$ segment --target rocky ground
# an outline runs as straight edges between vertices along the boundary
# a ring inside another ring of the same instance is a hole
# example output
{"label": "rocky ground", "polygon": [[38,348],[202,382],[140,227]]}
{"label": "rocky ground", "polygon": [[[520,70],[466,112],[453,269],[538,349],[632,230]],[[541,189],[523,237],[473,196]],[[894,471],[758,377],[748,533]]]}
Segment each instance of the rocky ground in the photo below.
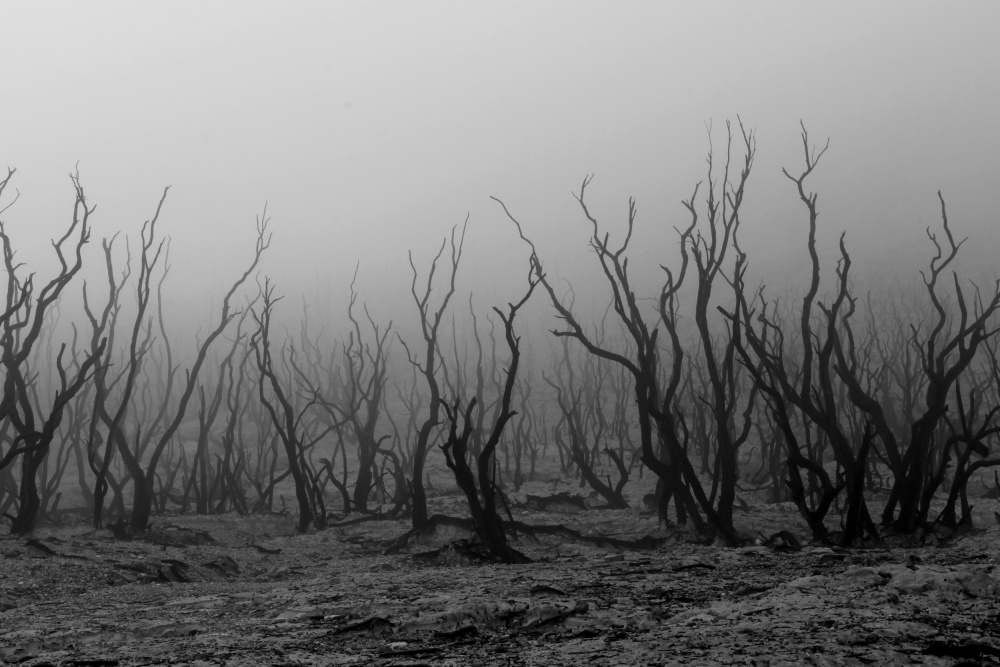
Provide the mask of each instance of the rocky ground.
{"label": "rocky ground", "polygon": [[[483,565],[449,544],[468,535],[458,528],[442,528],[392,555],[384,555],[385,545],[408,529],[406,521],[372,521],[296,536],[292,516],[159,517],[147,538],[125,542],[81,524],[42,528],[30,539],[0,536],[0,663],[27,665],[567,665],[832,664],[855,665],[1000,665],[1000,576],[996,524],[940,547],[887,543],[870,549],[842,550],[805,545],[798,550],[786,538],[730,549],[693,544],[640,511],[588,511],[574,514],[522,511],[517,518],[529,524],[564,524],[584,533],[636,539],[648,534],[669,539],[652,549],[624,549],[556,536],[520,540],[518,547],[537,562],[516,566]],[[746,533],[785,530],[805,539],[795,509],[783,504],[746,507],[739,516]],[[434,511],[462,515],[459,497],[437,498]]]}

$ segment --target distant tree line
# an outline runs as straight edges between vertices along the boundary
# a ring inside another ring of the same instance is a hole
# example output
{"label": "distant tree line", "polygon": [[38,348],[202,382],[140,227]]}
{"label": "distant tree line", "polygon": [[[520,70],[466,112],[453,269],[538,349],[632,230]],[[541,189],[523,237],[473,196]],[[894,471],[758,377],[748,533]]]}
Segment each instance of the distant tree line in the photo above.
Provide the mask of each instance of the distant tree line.
{"label": "distant tree line", "polygon": [[[468,502],[470,526],[491,556],[508,563],[527,560],[510,542],[517,508],[510,492],[541,476],[579,482],[604,508],[629,509],[628,484],[639,474],[656,479],[655,508],[663,522],[688,525],[693,534],[733,546],[743,540],[734,517],[743,494],[796,504],[815,541],[849,546],[875,542],[890,534],[952,536],[971,526],[970,484],[996,465],[1000,379],[997,342],[1000,282],[981,287],[960,276],[953,266],[964,242],[955,234],[940,192],[940,225],[926,231],[930,250],[917,294],[857,293],[848,239],[841,233],[837,257],[824,261],[817,249],[819,198],[806,184],[830,146],[815,147],[802,126],[803,166],[783,173],[802,205],[804,249],[810,268],[804,294],[782,299],[745,281],[750,259],[741,247],[743,205],[756,155],[756,136],[741,123],[727,124],[723,159],[709,149],[706,177],[681,204],[687,222],[676,230],[679,259],[663,263],[659,291],[637,294],[628,260],[639,209],[630,199],[624,232],[615,239],[587,205],[588,176],[576,194],[599,275],[611,298],[603,318],[585,319],[564,279],[550,274],[527,226],[496,198],[526,252],[524,291],[483,315],[469,302],[465,335],[455,325],[466,224],[453,228],[427,266],[409,256],[415,339],[372,317],[352,282],[340,337],[316,329],[304,309],[295,335],[276,335],[278,318],[287,318],[277,286],[261,274],[271,239],[266,211],[257,218],[254,243],[207,329],[188,345],[190,363],[180,363],[165,322],[162,292],[170,272],[169,245],[158,228],[167,190],[135,241],[101,240],[105,285],[98,290],[80,280],[94,212],[77,174],[70,176],[75,198],[66,232],[52,243],[59,269],[43,282],[16,260],[14,243],[0,219],[0,241],[8,284],[0,321],[0,511],[19,535],[70,510],[86,512],[94,526],[127,537],[145,532],[154,514],[296,511],[299,531],[324,528],[348,517],[410,517],[415,531],[442,519],[429,512],[430,460],[441,461]],[[518,315],[529,299],[545,299],[558,319],[548,360],[523,367]],[[6,193],[16,171],[11,168],[0,184],[0,216],[17,200]],[[81,321],[60,322],[62,302],[80,301]]]}

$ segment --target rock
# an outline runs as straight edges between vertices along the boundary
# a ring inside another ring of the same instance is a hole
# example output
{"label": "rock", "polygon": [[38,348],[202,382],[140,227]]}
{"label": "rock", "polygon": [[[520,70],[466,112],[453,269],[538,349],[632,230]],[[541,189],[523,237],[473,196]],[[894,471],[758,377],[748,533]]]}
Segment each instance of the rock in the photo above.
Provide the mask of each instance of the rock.
{"label": "rock", "polygon": [[536,584],[530,588],[530,594],[532,597],[553,595],[558,596],[565,596],[566,592],[563,590],[548,584]]}
{"label": "rock", "polygon": [[325,617],[325,610],[319,607],[301,607],[299,608],[290,608],[281,613],[276,620],[320,620]]}
{"label": "rock", "polygon": [[234,559],[227,555],[223,555],[203,564],[203,567],[217,571],[232,577],[239,575],[240,571],[239,566]]}
{"label": "rock", "polygon": [[177,623],[170,621],[159,621],[137,628],[136,631],[140,636],[160,638],[179,637],[187,637],[203,631],[203,627],[200,623],[188,622]]}
{"label": "rock", "polygon": [[741,556],[762,557],[769,557],[773,554],[770,549],[761,545],[754,546],[749,546],[737,549],[735,552]]}
{"label": "rock", "polygon": [[845,580],[857,588],[869,588],[884,585],[888,580],[889,576],[883,576],[878,572],[870,567],[856,566],[851,566],[835,577],[840,580]]}
{"label": "rock", "polygon": [[676,564],[671,568],[675,572],[681,572],[696,569],[709,569],[707,570],[717,569],[717,566],[706,558],[702,557],[695,557],[693,558],[687,558]]}
{"label": "rock", "polygon": [[995,598],[1000,597],[1000,581],[991,577],[982,571],[977,571],[963,584],[965,592],[969,595],[975,598]]}
{"label": "rock", "polygon": [[955,593],[964,593],[964,588],[960,580],[964,578],[958,573],[938,567],[925,567],[914,569],[903,567],[895,570],[891,580],[888,585],[902,592],[912,594],[920,594],[933,590]]}
{"label": "rock", "polygon": [[822,575],[813,575],[799,578],[786,583],[785,586],[789,588],[794,588],[800,590],[811,590],[817,588],[825,588],[831,581],[830,577]]}
{"label": "rock", "polygon": [[404,641],[400,641],[381,645],[377,650],[380,655],[401,653],[409,648],[409,643]]}

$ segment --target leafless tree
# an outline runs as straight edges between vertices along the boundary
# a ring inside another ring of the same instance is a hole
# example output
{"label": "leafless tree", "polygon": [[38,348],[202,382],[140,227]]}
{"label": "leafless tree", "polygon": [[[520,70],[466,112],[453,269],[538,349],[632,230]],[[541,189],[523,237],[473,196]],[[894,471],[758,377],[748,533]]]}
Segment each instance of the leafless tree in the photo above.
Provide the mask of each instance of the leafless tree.
{"label": "leafless tree", "polygon": [[538,283],[539,278],[531,272],[528,277],[529,287],[520,302],[508,304],[507,314],[497,308],[493,309],[502,320],[510,357],[499,410],[481,452],[476,459],[477,475],[473,474],[468,461],[468,443],[475,424],[473,413],[478,401],[471,399],[464,413],[464,425],[459,433],[460,398],[456,398],[453,405],[443,404],[450,424],[448,436],[442,446],[448,465],[455,475],[457,483],[466,496],[479,539],[497,560],[507,563],[528,563],[527,557],[509,545],[504,524],[497,509],[500,502],[495,453],[508,422],[517,414],[512,408],[512,400],[520,359],[520,337],[514,333],[514,320],[519,310],[529,299]]}
{"label": "leafless tree", "polygon": [[418,272],[410,252],[409,260],[413,275],[410,291],[418,310],[424,351],[420,356],[415,355],[404,340],[400,338],[409,361],[423,376],[429,392],[428,413],[420,427],[414,447],[412,464],[411,485],[413,507],[412,524],[415,529],[426,525],[428,517],[426,497],[423,481],[424,467],[432,433],[440,424],[441,395],[437,374],[441,363],[438,359],[438,344],[440,324],[449,302],[455,291],[455,282],[464,244],[468,217],[462,227],[461,234],[456,242],[456,227],[452,228],[450,239],[450,275],[445,293],[436,310],[432,310],[429,302],[433,290],[434,278],[438,265],[448,243],[447,237],[432,262],[422,294],[417,291]]}
{"label": "leafless tree", "polygon": [[[102,339],[96,350],[88,350],[83,360],[71,364],[72,369],[67,367],[66,345],[62,344],[55,359],[58,384],[47,408],[34,400],[31,394],[34,380],[27,368],[28,359],[41,334],[47,313],[83,266],[82,250],[90,238],[89,218],[95,209],[88,205],[78,174],[70,174],[75,193],[72,220],[64,235],[51,243],[61,268],[57,274],[36,292],[34,274],[21,278],[12,242],[4,223],[0,220],[0,247],[7,276],[7,292],[3,311],[0,315],[0,361],[5,373],[0,409],[0,420],[9,421],[16,434],[8,450],[0,458],[0,470],[21,456],[21,477],[18,492],[18,509],[11,526],[11,534],[29,534],[35,527],[41,506],[37,474],[47,456],[69,404],[89,380],[104,351],[107,339]],[[0,181],[0,198],[8,186],[16,170],[9,168],[6,177]],[[0,215],[15,202],[16,198],[0,210]]]}
{"label": "leafless tree", "polygon": [[[293,404],[293,398],[278,376],[272,351],[271,330],[273,310],[276,299],[269,281],[265,281],[262,291],[262,305],[259,312],[252,312],[258,327],[250,339],[259,373],[258,395],[268,414],[276,432],[284,447],[289,470],[294,482],[297,503],[299,512],[298,532],[306,532],[314,523],[318,529],[326,527],[325,503],[318,475],[313,469],[307,457],[307,451],[333,429],[329,426],[317,435],[309,436],[303,426],[309,410],[315,403],[314,397],[305,405],[297,409]],[[282,351],[281,358],[286,356]]]}

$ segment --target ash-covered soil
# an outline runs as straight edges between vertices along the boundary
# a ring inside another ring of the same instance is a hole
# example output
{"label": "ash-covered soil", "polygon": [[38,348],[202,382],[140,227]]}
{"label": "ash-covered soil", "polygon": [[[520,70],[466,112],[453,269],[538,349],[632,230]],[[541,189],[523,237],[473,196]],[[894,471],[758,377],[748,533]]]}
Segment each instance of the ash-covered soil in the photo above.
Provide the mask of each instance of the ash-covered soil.
{"label": "ash-covered soil", "polygon": [[[890,541],[868,549],[844,550],[804,545],[798,551],[782,540],[730,549],[692,543],[682,533],[660,526],[649,512],[592,510],[573,514],[520,511],[516,518],[528,524],[564,524],[583,533],[635,539],[648,535],[670,538],[656,549],[630,550],[603,547],[562,537],[521,538],[517,546],[537,562],[515,566],[484,564],[445,544],[468,536],[459,529],[446,527],[393,555],[383,555],[385,544],[408,530],[407,521],[372,521],[296,536],[293,516],[159,517],[146,537],[125,542],[81,524],[42,528],[30,539],[0,536],[0,663],[27,665],[683,665],[720,664],[957,665],[1000,664],[1000,580],[997,526],[986,525],[945,545],[913,547]],[[787,529],[803,541],[806,535],[791,505],[755,505],[739,512],[746,534]],[[459,497],[436,498],[433,511],[464,516]]]}

